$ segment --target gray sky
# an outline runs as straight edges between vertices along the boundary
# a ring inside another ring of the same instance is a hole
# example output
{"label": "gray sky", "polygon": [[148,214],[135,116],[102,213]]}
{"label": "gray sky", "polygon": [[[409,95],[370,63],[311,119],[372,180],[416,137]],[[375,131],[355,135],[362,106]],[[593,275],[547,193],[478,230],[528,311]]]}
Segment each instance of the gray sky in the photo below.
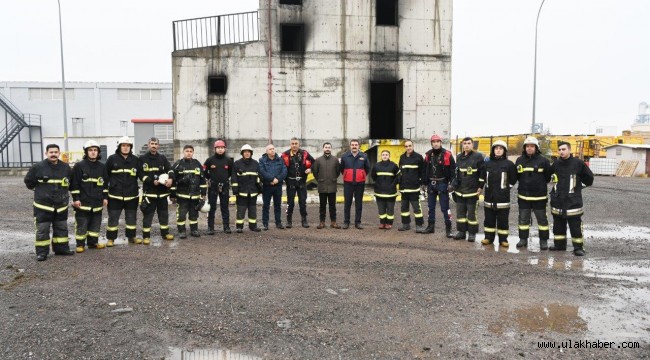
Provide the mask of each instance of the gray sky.
{"label": "gray sky", "polygon": [[[537,120],[557,134],[594,132],[597,126],[616,125],[619,131],[628,129],[636,116],[640,101],[650,102],[650,0],[546,0],[540,17],[538,47]],[[452,133],[460,135],[510,134],[528,131],[532,116],[532,99],[535,19],[541,0],[454,0],[452,72]],[[257,10],[259,0],[211,1],[115,0],[111,1],[61,0],[62,8],[66,81],[171,81],[172,20]],[[61,81],[57,2],[53,0],[0,0],[0,81]]]}

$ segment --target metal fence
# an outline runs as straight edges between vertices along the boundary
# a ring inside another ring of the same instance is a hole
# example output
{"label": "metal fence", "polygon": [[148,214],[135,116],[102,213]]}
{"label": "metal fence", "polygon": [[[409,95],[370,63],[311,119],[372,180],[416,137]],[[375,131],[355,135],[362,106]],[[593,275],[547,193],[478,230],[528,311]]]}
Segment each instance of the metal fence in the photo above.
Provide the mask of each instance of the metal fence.
{"label": "metal fence", "polygon": [[174,51],[223,45],[230,44],[251,42],[259,40],[259,24],[258,11],[253,12],[249,12],[182,20],[174,21],[173,26]]}

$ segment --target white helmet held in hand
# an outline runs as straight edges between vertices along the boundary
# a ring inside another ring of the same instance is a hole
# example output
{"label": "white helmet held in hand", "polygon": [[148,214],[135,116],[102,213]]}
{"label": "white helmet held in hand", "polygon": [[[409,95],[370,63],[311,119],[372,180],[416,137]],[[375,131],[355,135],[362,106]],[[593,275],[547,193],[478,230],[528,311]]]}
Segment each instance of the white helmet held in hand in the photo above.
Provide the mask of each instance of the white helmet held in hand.
{"label": "white helmet held in hand", "polygon": [[169,179],[169,175],[167,174],[162,174],[158,176],[158,179],[159,183],[164,183]]}
{"label": "white helmet held in hand", "polygon": [[208,213],[210,210],[210,204],[206,201],[200,209],[200,212],[204,213]]}

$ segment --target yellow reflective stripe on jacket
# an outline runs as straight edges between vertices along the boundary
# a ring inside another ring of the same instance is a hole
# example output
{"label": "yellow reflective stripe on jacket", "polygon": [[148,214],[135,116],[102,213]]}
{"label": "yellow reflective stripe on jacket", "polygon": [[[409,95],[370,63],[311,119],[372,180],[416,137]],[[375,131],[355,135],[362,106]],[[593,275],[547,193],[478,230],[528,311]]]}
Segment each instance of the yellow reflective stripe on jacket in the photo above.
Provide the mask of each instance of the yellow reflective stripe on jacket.
{"label": "yellow reflective stripe on jacket", "polygon": [[69,207],[67,205],[62,207],[56,208],[40,204],[33,202],[33,206],[40,209],[52,212],[60,212],[65,210]]}
{"label": "yellow reflective stripe on jacket", "polygon": [[400,189],[399,191],[403,193],[408,192],[406,193],[410,193],[419,192],[420,191],[419,187],[418,189]]}
{"label": "yellow reflective stripe on jacket", "polygon": [[194,174],[199,175],[200,173],[200,169],[196,168],[197,169],[186,170],[180,171],[180,173],[185,174]]}
{"label": "yellow reflective stripe on jacket", "polygon": [[73,190],[69,192],[72,194],[80,194],[80,190]]}
{"label": "yellow reflective stripe on jacket", "polygon": [[115,174],[118,173],[128,173],[132,176],[136,176],[137,171],[135,170],[137,169],[134,168],[130,169],[123,169],[111,170],[111,173]]}
{"label": "yellow reflective stripe on jacket", "polygon": [[[584,212],[583,208],[580,208],[576,209],[570,209],[566,211],[566,215],[568,216],[573,215],[579,215],[583,213]],[[552,208],[551,209],[552,214],[558,215],[562,213],[562,209]]]}
{"label": "yellow reflective stripe on jacket", "polygon": [[476,168],[471,168],[467,167],[469,168],[459,168],[459,171],[462,172],[466,172],[470,174],[473,174],[471,173],[475,172],[479,170]]}
{"label": "yellow reflective stripe on jacket", "polygon": [[403,165],[400,167],[404,169],[411,168],[416,169],[420,167],[417,165]]}
{"label": "yellow reflective stripe on jacket", "polygon": [[177,193],[176,196],[180,198],[189,199],[199,199],[202,197],[199,195],[190,195]]}
{"label": "yellow reflective stripe on jacket", "polygon": [[161,170],[157,167],[143,167],[143,170],[146,172],[158,171]]}
{"label": "yellow reflective stripe on jacket", "polygon": [[86,211],[99,212],[103,210],[103,207],[98,207],[92,208],[89,206],[80,206],[79,209],[82,210]]}
{"label": "yellow reflective stripe on jacket", "polygon": [[390,194],[381,194],[375,193],[375,195],[376,197],[385,198],[397,197],[398,195],[398,193]]}
{"label": "yellow reflective stripe on jacket", "polygon": [[238,193],[238,196],[246,197],[248,196],[253,197],[258,195],[258,193],[249,193],[251,194],[245,193]]}
{"label": "yellow reflective stripe on jacket", "polygon": [[[519,173],[526,172],[535,172],[535,168],[527,167],[520,167],[521,165],[517,167],[517,169]],[[537,172],[544,172],[544,170],[543,168],[539,168],[538,167]]]}
{"label": "yellow reflective stripe on jacket", "polygon": [[256,172],[245,172],[243,173],[237,175],[239,176],[258,176],[258,173]]}
{"label": "yellow reflective stripe on jacket", "polygon": [[166,197],[170,195],[169,193],[165,193],[161,194],[145,194],[145,197],[154,198],[162,198]]}
{"label": "yellow reflective stripe on jacket", "polygon": [[477,196],[478,194],[478,192],[465,194],[461,193],[457,191],[454,193],[458,196],[466,198],[464,197],[470,197]]}
{"label": "yellow reflective stripe on jacket", "polygon": [[530,197],[521,195],[518,194],[518,198],[529,201],[537,201],[546,200],[547,198],[547,196],[534,197]]}
{"label": "yellow reflective stripe on jacket", "polygon": [[123,201],[129,201],[138,198],[138,196],[134,196],[126,197],[116,196],[109,193],[109,198],[111,198]]}
{"label": "yellow reflective stripe on jacket", "polygon": [[377,172],[377,174],[375,175],[382,176],[394,176],[396,175],[390,172]]}
{"label": "yellow reflective stripe on jacket", "polygon": [[91,182],[100,183],[100,181],[103,185],[103,179],[101,178],[89,178],[87,179],[82,179],[82,182]]}
{"label": "yellow reflective stripe on jacket", "polygon": [[484,206],[488,208],[493,208],[496,204],[496,208],[498,209],[501,209],[510,208],[510,203],[496,203],[484,202]]}

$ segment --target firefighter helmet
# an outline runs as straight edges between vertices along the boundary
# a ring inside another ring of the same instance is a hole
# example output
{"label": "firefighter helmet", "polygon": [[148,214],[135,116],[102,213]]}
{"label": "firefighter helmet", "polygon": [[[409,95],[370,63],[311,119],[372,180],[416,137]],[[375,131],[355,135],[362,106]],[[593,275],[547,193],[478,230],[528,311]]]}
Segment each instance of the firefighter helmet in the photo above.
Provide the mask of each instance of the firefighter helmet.
{"label": "firefighter helmet", "polygon": [[83,150],[85,151],[90,148],[93,147],[97,147],[95,148],[100,149],[100,146],[96,141],[92,140],[88,140],[83,146]]}
{"label": "firefighter helmet", "polygon": [[523,144],[523,145],[525,149],[525,145],[532,144],[536,146],[539,150],[539,140],[534,137],[530,136],[526,138]]}
{"label": "firefighter helmet", "polygon": [[244,144],[241,148],[240,153],[242,156],[244,151],[250,151],[252,157],[253,152],[253,148],[248,144]]}
{"label": "firefighter helmet", "polygon": [[439,135],[435,134],[433,135],[432,135],[430,140],[431,142],[436,141],[442,141],[442,139]]}
{"label": "firefighter helmet", "polygon": [[209,202],[204,201],[204,203],[200,209],[200,212],[204,213],[208,213],[210,210],[210,206]]}
{"label": "firefighter helmet", "polygon": [[127,144],[133,146],[133,141],[127,136],[123,136],[118,139],[117,144],[119,146],[122,144]]}
{"label": "firefighter helmet", "polygon": [[502,140],[498,140],[493,143],[491,148],[494,149],[495,146],[499,146],[503,147],[506,152],[508,149],[507,143]]}
{"label": "firefighter helmet", "polygon": [[159,183],[164,183],[169,179],[169,175],[167,174],[162,174],[158,176],[158,179]]}

